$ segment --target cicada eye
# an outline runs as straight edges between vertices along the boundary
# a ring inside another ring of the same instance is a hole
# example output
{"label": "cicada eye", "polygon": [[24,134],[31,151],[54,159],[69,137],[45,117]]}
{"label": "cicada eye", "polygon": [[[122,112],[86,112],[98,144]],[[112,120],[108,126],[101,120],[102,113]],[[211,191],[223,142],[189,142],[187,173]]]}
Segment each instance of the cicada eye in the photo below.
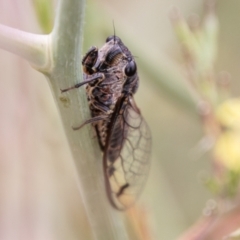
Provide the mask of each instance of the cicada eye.
{"label": "cicada eye", "polygon": [[135,74],[137,70],[137,66],[134,60],[133,60],[129,62],[126,66],[124,70],[126,76],[130,77],[134,75]]}

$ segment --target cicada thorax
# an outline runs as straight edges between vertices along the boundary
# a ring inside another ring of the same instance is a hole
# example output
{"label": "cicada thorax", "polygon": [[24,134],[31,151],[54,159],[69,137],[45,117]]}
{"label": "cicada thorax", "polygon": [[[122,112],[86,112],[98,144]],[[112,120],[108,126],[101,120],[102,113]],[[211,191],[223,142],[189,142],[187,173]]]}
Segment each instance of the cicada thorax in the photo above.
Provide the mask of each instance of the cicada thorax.
{"label": "cicada thorax", "polygon": [[[114,69],[113,72],[105,73],[105,77],[103,80],[92,83],[87,86],[86,89],[90,109],[92,117],[101,116],[106,116],[106,119],[97,122],[93,124],[95,126],[100,146],[103,151],[105,146],[105,145],[110,122],[111,122],[112,115],[115,110],[117,101],[122,95],[123,84],[126,80],[126,76],[123,76],[123,72],[118,69]],[[89,76],[86,76],[86,80],[87,78]]]}

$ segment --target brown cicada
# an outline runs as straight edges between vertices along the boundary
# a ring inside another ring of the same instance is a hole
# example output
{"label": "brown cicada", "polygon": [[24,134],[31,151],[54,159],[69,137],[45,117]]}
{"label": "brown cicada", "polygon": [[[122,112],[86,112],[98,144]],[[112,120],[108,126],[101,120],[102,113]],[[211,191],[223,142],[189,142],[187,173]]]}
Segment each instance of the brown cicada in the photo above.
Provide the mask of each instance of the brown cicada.
{"label": "brown cicada", "polygon": [[112,206],[117,209],[123,210],[133,205],[141,191],[149,171],[150,161],[149,163],[151,148],[151,136],[150,131],[135,102],[133,96],[136,92],[138,88],[139,82],[137,71],[137,66],[131,53],[123,43],[120,38],[114,35],[107,38],[105,43],[100,49],[92,46],[83,58],[82,62],[84,74],[84,81],[72,87],[61,91],[64,92],[81,86],[86,84],[86,91],[92,118],[83,123],[78,129],[87,123],[91,123],[95,127],[100,147],[103,153],[103,166],[107,195]]}

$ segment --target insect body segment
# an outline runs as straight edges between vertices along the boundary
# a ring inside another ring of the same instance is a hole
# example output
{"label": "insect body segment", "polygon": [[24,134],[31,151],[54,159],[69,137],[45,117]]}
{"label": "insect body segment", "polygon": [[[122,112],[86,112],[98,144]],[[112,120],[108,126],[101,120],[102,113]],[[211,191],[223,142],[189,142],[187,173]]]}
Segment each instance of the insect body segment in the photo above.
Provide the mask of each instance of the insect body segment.
{"label": "insect body segment", "polygon": [[131,53],[118,36],[111,36],[106,39],[106,43],[99,50],[95,47],[91,47],[83,58],[82,62],[84,74],[84,80],[83,82],[62,91],[63,92],[79,87],[86,84],[86,91],[92,118],[83,124],[91,123],[95,127],[100,147],[103,152],[103,166],[107,195],[112,206],[120,210],[126,209],[134,204],[146,180],[149,168],[149,162],[151,146],[151,137],[149,129],[134,101],[133,96],[138,89],[139,79],[137,73],[137,66]]}
{"label": "insect body segment", "polygon": [[92,69],[97,59],[98,55],[98,50],[95,46],[91,47],[84,57],[82,61],[83,69],[83,70],[85,73],[90,75],[90,74],[94,73],[93,69]]}

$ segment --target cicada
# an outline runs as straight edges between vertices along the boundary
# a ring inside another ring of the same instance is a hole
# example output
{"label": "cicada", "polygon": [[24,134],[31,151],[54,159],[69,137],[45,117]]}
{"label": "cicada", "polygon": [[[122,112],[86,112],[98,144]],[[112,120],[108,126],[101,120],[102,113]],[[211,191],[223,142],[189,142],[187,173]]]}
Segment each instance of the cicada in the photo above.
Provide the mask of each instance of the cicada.
{"label": "cicada", "polygon": [[91,47],[82,60],[83,72],[84,81],[61,91],[63,92],[86,85],[86,92],[92,117],[75,130],[80,128],[86,124],[91,123],[96,130],[99,145],[103,153],[103,168],[107,195],[111,205],[118,210],[124,210],[133,205],[141,192],[147,177],[149,171],[151,146],[151,136],[149,128],[135,102],[133,97],[137,90],[139,85],[139,78],[137,72],[137,65],[131,53],[123,43],[120,38],[114,35],[107,38],[105,43],[99,50],[96,46]]}

